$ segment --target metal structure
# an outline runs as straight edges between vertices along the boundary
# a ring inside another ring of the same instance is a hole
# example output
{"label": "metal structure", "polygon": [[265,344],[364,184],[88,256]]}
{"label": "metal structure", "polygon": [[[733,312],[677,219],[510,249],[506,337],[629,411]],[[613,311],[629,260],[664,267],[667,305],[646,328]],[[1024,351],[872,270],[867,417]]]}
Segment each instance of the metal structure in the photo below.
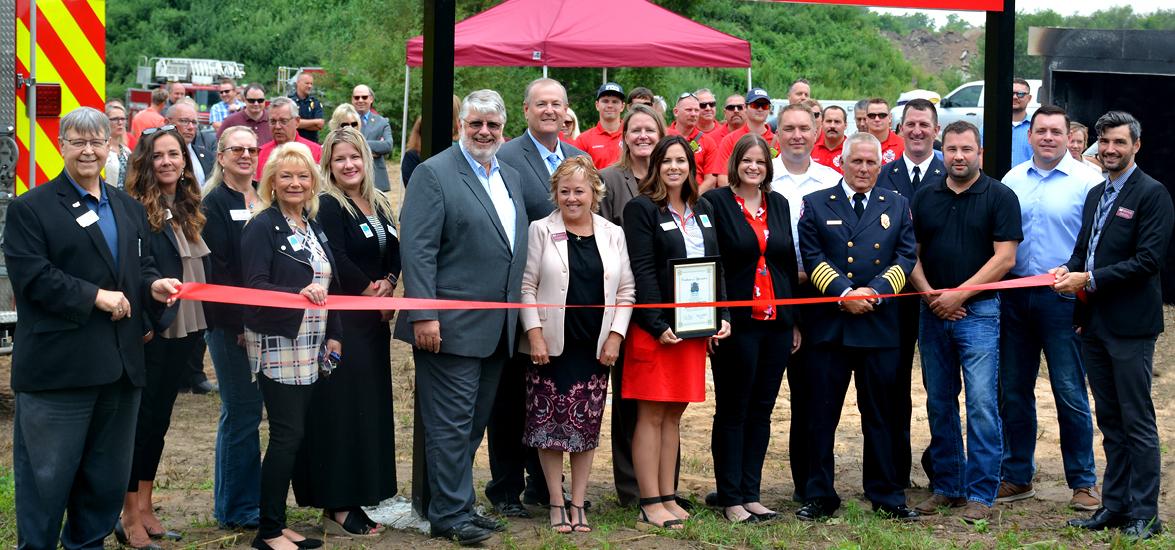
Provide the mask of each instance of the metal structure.
{"label": "metal structure", "polygon": [[[214,85],[222,78],[242,79],[245,74],[245,66],[239,62],[204,59],[199,59],[163,57],[154,59],[154,80],[139,83],[146,86],[154,82],[165,82],[169,81],[205,85]],[[142,66],[136,76],[143,77]]]}

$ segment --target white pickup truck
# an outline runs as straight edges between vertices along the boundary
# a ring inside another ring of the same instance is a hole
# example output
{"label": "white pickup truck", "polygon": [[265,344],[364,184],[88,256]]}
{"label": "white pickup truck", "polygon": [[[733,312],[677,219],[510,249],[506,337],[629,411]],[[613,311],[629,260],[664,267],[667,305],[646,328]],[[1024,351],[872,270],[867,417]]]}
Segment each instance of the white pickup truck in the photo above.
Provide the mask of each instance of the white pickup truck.
{"label": "white pickup truck", "polygon": [[[944,127],[957,120],[965,120],[974,124],[979,128],[983,128],[985,81],[979,80],[963,84],[942,98],[937,107],[938,117],[940,126]],[[1027,110],[1029,117],[1040,106],[1039,99],[1042,80],[1028,80],[1032,94]],[[1011,101],[1010,96],[1007,101]]]}

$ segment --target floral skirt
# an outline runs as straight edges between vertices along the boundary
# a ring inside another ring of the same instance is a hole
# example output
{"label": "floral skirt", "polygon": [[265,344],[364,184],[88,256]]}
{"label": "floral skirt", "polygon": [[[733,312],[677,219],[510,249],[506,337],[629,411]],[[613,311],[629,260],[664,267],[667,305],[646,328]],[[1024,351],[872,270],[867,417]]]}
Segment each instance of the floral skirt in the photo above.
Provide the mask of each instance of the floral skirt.
{"label": "floral skirt", "polygon": [[523,435],[523,443],[529,447],[567,452],[581,452],[591,450],[598,446],[601,425],[608,389],[609,369],[597,361],[594,341],[584,343],[569,341],[561,356],[551,357],[548,365],[529,365],[526,374],[526,424]]}

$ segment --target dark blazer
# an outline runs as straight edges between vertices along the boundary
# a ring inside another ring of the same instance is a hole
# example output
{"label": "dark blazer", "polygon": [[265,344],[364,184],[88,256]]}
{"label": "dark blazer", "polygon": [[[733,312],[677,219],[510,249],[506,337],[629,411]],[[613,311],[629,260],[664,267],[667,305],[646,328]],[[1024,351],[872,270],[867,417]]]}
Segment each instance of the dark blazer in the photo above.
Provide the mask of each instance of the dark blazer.
{"label": "dark blazer", "polygon": [[[753,294],[756,269],[760,255],[759,243],[740,206],[736,201],[734,191],[727,187],[710,190],[703,197],[713,209],[714,225],[717,232],[722,261],[725,285],[728,299],[733,301],[756,299]],[[768,270],[771,276],[775,299],[792,298],[794,289],[798,288],[798,272],[794,248],[794,237],[791,233],[790,212],[787,199],[778,193],[767,192],[762,194],[767,206],[767,223],[769,234],[765,256]],[[775,321],[789,327],[794,324],[793,308],[785,306],[778,308],[778,314]],[[747,307],[731,308],[731,317],[736,320],[750,320],[751,308]]]}
{"label": "dark blazer", "polygon": [[[661,224],[674,224],[674,218],[667,207],[659,207],[650,198],[641,195],[628,202],[624,210],[624,231],[629,253],[630,262],[636,285],[636,303],[641,304],[674,302],[672,275],[668,260],[687,257],[684,236],[676,227],[668,232]],[[633,318],[641,328],[656,338],[673,325],[675,312],[673,308],[661,309],[641,308],[634,311]],[[717,229],[699,224],[703,233],[705,256],[720,256]],[[693,211],[696,216],[707,215],[716,224],[712,207],[704,198],[693,205]],[[725,286],[721,271],[722,263],[719,262],[720,271],[717,297],[719,301],[726,300]],[[719,313],[722,319],[730,321],[730,312],[725,308],[720,308]]]}
{"label": "dark blazer", "polygon": [[[906,165],[904,154],[895,160],[883,166],[880,172],[875,186],[895,191],[912,203],[916,190],[912,185]],[[940,184],[947,178],[947,170],[942,160],[933,156],[926,174],[921,175],[919,187]]]}
{"label": "dark blazer", "polygon": [[[89,211],[63,171],[58,177],[23,194],[8,205],[3,244],[7,270],[12,284],[19,320],[16,326],[11,385],[14,391],[40,391],[111,384],[126,375],[135,386],[146,385],[142,337],[149,329],[144,307],[150,298],[150,287],[160,276],[147,245],[149,231],[143,206],[124,192],[107,184],[105,188],[118,228],[118,264],[115,263],[97,222],[83,228],[75,219]],[[112,322],[109,313],[97,309],[94,304],[98,289],[122,291],[131,305],[131,316]]]}
{"label": "dark blazer", "polygon": [[[242,258],[242,273],[245,287],[297,294],[312,281],[313,277],[309,251],[304,247],[299,251],[293,250],[287,239],[293,234],[278,207],[274,205],[258,214],[246,224],[242,234],[241,249],[250,251]],[[255,332],[296,338],[305,310],[249,306],[244,308],[244,325]],[[325,234],[315,220],[310,220],[309,227],[318,237],[332,266],[332,287],[338,277],[338,268]],[[327,317],[326,338],[342,341],[341,326],[337,312],[330,311]]]}
{"label": "dark blazer", "polygon": [[215,130],[211,129],[198,132],[192,142],[192,148],[195,153],[197,161],[201,164],[206,180],[211,177],[217,154],[217,136]]}
{"label": "dark blazer", "polygon": [[[544,218],[556,209],[551,199],[550,178],[546,162],[540,155],[527,132],[502,145],[497,155],[498,159],[518,171],[528,222],[532,222]],[[577,156],[589,156],[585,152],[559,139],[559,146],[565,158]]]}
{"label": "dark blazer", "polygon": [[385,251],[381,256],[377,237],[371,227],[369,238],[362,230],[361,225],[369,227],[369,222],[350,198],[346,199],[359,216],[353,216],[332,196],[324,193],[320,198],[320,206],[317,221],[329,239],[329,244],[334,256],[334,265],[338,275],[330,290],[331,294],[360,295],[374,281],[391,274],[394,280],[398,279],[400,271],[400,257],[399,240],[395,233],[395,223],[389,218],[376,212],[387,235]]}
{"label": "dark blazer", "polygon": [[[177,238],[171,222],[165,222],[159,232],[151,231],[148,223],[148,237],[149,251],[155,262],[161,277],[183,279],[183,266],[176,242]],[[164,304],[153,300],[149,300],[148,307],[149,318],[156,336],[171,325],[178,311],[177,306],[168,307]],[[210,266],[207,255],[203,259],[206,272]]]}
{"label": "dark blazer", "polygon": [[[518,171],[500,162],[500,173],[514,205],[516,216],[514,227],[515,240],[512,249],[492,201],[457,144],[433,156],[416,168],[406,192],[401,212],[401,246],[404,297],[510,302],[520,303],[522,276],[527,257],[528,225]],[[478,358],[490,357],[496,350],[505,331],[508,354],[513,355],[518,324],[518,309],[499,310],[420,310],[400,312],[393,335],[401,341],[413,343],[415,338],[412,322],[426,320],[439,320],[442,353]]]}
{"label": "dark blazer", "polygon": [[601,170],[599,174],[605,187],[605,194],[600,203],[599,214],[607,220],[619,226],[623,226],[623,216],[624,206],[635,197],[639,195],[639,181],[631,170],[615,165]]}
{"label": "dark blazer", "polygon": [[[1085,328],[1096,316],[1099,328],[1119,337],[1154,337],[1164,330],[1159,270],[1165,260],[1175,216],[1170,195],[1161,183],[1136,168],[1119,193],[1104,224],[1095,253],[1093,274],[1095,291],[1087,294],[1085,302],[1077,301],[1074,323]],[[1094,216],[1106,186],[1104,182],[1089,191],[1083,211],[1083,220],[1073,253],[1066,266],[1071,271],[1087,271],[1086,258]]]}
{"label": "dark blazer", "polygon": [[[201,202],[201,209],[207,219],[202,231],[202,237],[211,252],[208,257],[207,283],[231,286],[245,286],[241,268],[241,235],[250,215],[246,207],[244,195],[222,184],[205,195]],[[204,302],[204,309],[208,327],[222,329],[234,335],[242,334],[244,307],[235,305]]]}
{"label": "dark blazer", "polygon": [[[897,293],[903,288],[916,262],[916,244],[909,204],[906,198],[891,190],[874,187],[862,217],[858,219],[851,206],[851,197],[846,197],[840,184],[833,188],[817,191],[804,197],[802,216],[798,225],[801,256],[812,285],[824,296],[841,296],[846,290],[868,286],[881,294]],[[870,313],[855,315],[840,311],[836,303],[809,305],[804,312],[805,340],[814,344],[829,343],[854,347],[875,348],[899,347],[899,311],[892,300],[885,300]]]}

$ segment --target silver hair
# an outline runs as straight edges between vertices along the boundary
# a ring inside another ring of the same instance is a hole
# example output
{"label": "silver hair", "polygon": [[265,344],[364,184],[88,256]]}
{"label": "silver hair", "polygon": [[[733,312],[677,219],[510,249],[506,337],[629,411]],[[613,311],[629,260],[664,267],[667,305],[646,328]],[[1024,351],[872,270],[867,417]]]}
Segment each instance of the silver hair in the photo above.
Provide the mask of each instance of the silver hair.
{"label": "silver hair", "polygon": [[848,164],[851,152],[854,145],[860,143],[864,143],[869,144],[876,149],[878,161],[881,162],[882,158],[882,149],[880,141],[874,136],[866,132],[859,132],[847,138],[843,144],[842,155],[842,163]]}
{"label": "silver hair", "polygon": [[105,140],[110,137],[111,131],[109,119],[103,112],[91,107],[80,107],[71,111],[61,119],[59,129],[60,140],[64,141],[68,132],[72,130],[79,135],[101,135]]}
{"label": "silver hair", "polygon": [[568,99],[565,87],[557,80],[549,78],[539,78],[531,81],[526,87],[524,97],[524,103],[529,104],[531,100],[531,95],[532,91],[536,86],[543,85],[553,84],[558,86],[562,92],[564,105],[568,103]]}
{"label": "silver hair", "polygon": [[180,105],[185,105],[193,109],[194,112],[198,114],[199,111],[197,103],[192,98],[185,96],[167,108],[164,117],[170,120],[173,116],[173,112],[176,107]]}
{"label": "silver hair", "polygon": [[709,93],[707,94],[715,95],[714,94],[711,89],[705,88],[700,88],[694,92],[694,96],[699,96],[704,93]]}
{"label": "silver hair", "polygon": [[272,112],[274,109],[282,107],[288,107],[292,118],[300,118],[297,104],[291,99],[285,96],[281,96],[270,99],[267,112]]}
{"label": "silver hair", "polygon": [[661,96],[654,96],[653,100],[655,105],[659,107],[663,111],[667,111],[668,107],[666,100]]}
{"label": "silver hair", "polygon": [[1134,116],[1127,112],[1123,111],[1110,111],[1099,117],[1095,124],[1095,131],[1100,135],[1109,129],[1118,127],[1127,125],[1132,142],[1138,141],[1141,135],[1141,126],[1138,120]]}
{"label": "silver hair", "polygon": [[500,117],[503,125],[505,125],[507,118],[507,114],[503,99],[499,93],[493,90],[485,89],[481,89],[470,93],[462,100],[459,115],[464,125],[464,119],[472,112],[476,112],[482,114],[495,114]]}

